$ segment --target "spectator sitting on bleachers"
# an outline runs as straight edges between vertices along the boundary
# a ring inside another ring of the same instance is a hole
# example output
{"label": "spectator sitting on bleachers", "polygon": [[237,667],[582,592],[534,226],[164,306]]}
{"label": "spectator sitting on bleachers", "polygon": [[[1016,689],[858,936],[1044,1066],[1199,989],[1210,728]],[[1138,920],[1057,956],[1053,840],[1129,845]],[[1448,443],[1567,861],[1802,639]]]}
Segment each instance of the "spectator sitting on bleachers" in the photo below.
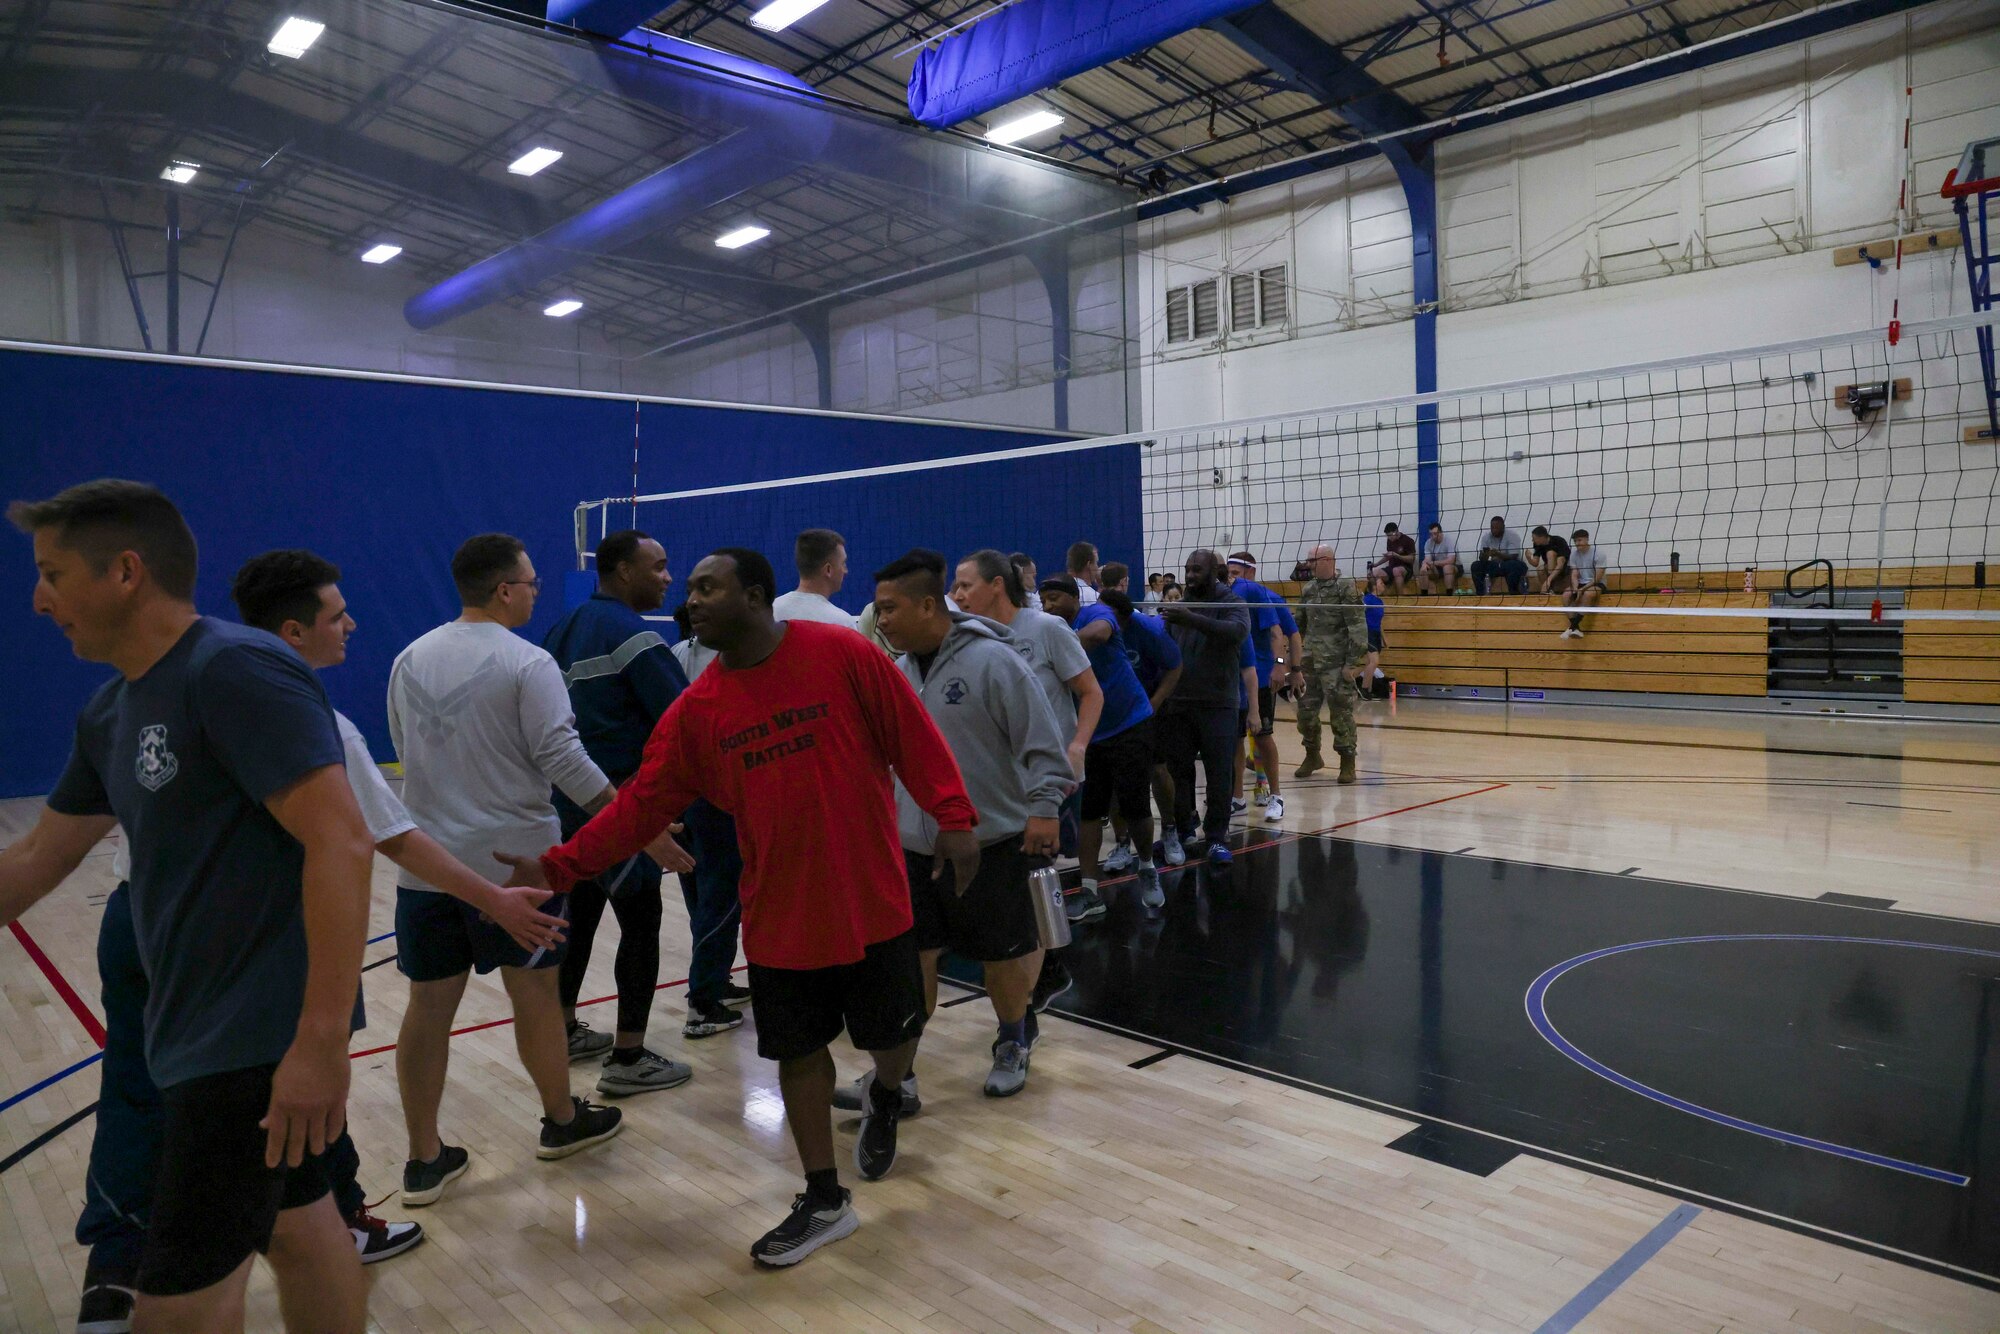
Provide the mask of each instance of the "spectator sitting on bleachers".
{"label": "spectator sitting on bleachers", "polygon": [[1571,546],[1565,539],[1552,535],[1545,526],[1537,525],[1531,533],[1530,562],[1540,577],[1539,591],[1544,594],[1564,594],[1572,587],[1574,573],[1570,566]]}
{"label": "spectator sitting on bleachers", "polygon": [[[1588,530],[1578,529],[1571,536],[1570,570],[1572,575],[1569,589],[1564,594],[1564,605],[1579,607],[1595,606],[1608,587],[1606,580],[1607,571],[1600,550],[1593,545]],[[1582,638],[1582,612],[1569,615],[1569,627],[1563,633],[1563,638]]]}
{"label": "spectator sitting on bleachers", "polygon": [[1401,533],[1397,524],[1392,522],[1385,525],[1385,548],[1382,556],[1368,567],[1370,578],[1380,574],[1386,583],[1392,581],[1396,589],[1400,590],[1415,570],[1416,542],[1408,535]]}
{"label": "spectator sitting on bleachers", "polygon": [[1434,522],[1429,525],[1428,538],[1423,548],[1422,561],[1418,573],[1419,594],[1429,591],[1430,584],[1435,580],[1439,594],[1448,595],[1456,589],[1459,572],[1459,556],[1455,545],[1445,533],[1440,523]]}
{"label": "spectator sitting on bleachers", "polygon": [[1476,593],[1483,596],[1488,592],[1491,579],[1497,574],[1505,579],[1511,592],[1517,594],[1524,592],[1528,566],[1522,556],[1524,546],[1518,534],[1508,528],[1503,517],[1496,515],[1491,519],[1489,529],[1480,539],[1479,558],[1471,565],[1470,572]]}

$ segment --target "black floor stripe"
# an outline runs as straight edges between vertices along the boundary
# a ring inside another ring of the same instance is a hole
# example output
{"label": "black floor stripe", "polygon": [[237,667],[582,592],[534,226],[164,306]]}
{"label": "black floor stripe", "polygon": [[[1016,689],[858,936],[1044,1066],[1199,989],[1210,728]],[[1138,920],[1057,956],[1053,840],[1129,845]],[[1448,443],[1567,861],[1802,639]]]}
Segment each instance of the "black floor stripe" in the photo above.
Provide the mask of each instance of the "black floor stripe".
{"label": "black floor stripe", "polygon": [[74,1113],[33,1139],[0,1162],[0,1174],[3,1174],[80,1122],[94,1115],[99,1104],[94,1101],[89,1105]]}
{"label": "black floor stripe", "polygon": [[1638,872],[1641,868],[1638,866],[1632,866],[1622,870],[1618,874],[1622,876],[1628,876]]}
{"label": "black floor stripe", "polygon": [[1426,1123],[1389,1143],[1388,1148],[1481,1177],[1486,1177],[1521,1154],[1514,1146],[1452,1126]]}
{"label": "black floor stripe", "polygon": [[982,991],[974,991],[968,994],[940,1003],[939,1008],[949,1008],[986,998],[986,993]]}
{"label": "black floor stripe", "polygon": [[1827,892],[1817,897],[1818,901],[1846,906],[1879,909],[1892,908],[1896,901],[1892,899],[1856,895],[1837,892]]}
{"label": "black floor stripe", "polygon": [[1179,1053],[1175,1049],[1164,1048],[1129,1064],[1129,1069],[1145,1069]]}
{"label": "black floor stripe", "polygon": [[364,973],[388,964],[394,962],[397,956],[393,954],[365,965],[360,971]]}
{"label": "black floor stripe", "polygon": [[1935,808],[1897,804],[1850,800],[1846,803],[1852,805],[1894,810],[1918,811],[1932,813],[1952,813],[1949,808]]}

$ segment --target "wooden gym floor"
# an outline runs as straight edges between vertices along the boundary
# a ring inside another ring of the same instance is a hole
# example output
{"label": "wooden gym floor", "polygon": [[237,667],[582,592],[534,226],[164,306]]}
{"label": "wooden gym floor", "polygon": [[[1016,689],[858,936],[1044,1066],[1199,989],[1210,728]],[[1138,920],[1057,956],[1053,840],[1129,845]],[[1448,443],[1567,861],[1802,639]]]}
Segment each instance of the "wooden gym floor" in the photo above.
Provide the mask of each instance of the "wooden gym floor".
{"label": "wooden gym floor", "polygon": [[[1409,1115],[1200,1056],[1294,1042],[1297,1068],[1371,1067],[1371,1051],[1241,1029],[1244,1014],[1221,1013],[1205,1041],[1169,1024],[1112,1032],[1126,942],[1184,941],[1179,961],[1218,966],[1222,921],[1260,884],[1296,909],[1276,947],[1310,962],[1313,932],[1354,934],[1354,921],[1316,922],[1309,908],[1328,856],[1360,869],[1370,967],[1426,948],[1391,925],[1401,887],[1380,861],[1442,863],[1353,844],[1448,854],[1508,889],[1531,917],[1537,891],[1648,903],[1652,881],[1809,901],[1830,893],[1895,902],[1871,934],[1919,927],[1978,934],[2000,920],[2000,728],[1608,709],[1423,703],[1367,706],[1360,786],[1340,789],[1325,774],[1289,790],[1281,834],[1316,834],[1240,855],[1229,882],[1191,871],[1152,926],[1122,903],[1086,943],[1078,991],[1058,1002],[1097,1024],[1047,1017],[1027,1092],[1006,1102],[980,1096],[992,1015],[978,998],[940,1008],[920,1060],[926,1110],[903,1129],[901,1160],[887,1181],[855,1188],[863,1229],[791,1271],[757,1272],[745,1252],[799,1188],[771,1067],[756,1058],[751,1030],[684,1043],[680,987],[661,989],[652,1044],[696,1066],[691,1085],[626,1101],[626,1133],[603,1148],[550,1165],[533,1159],[536,1107],[503,1021],[455,1040],[445,1134],[473,1150],[474,1169],[432,1209],[379,1211],[424,1222],[429,1242],[372,1270],[374,1324],[383,1330],[1073,1330],[1722,1331],[2000,1330],[1999,1256],[1951,1272],[1745,1211],[1742,1196],[1645,1184],[1607,1138],[1602,1155],[1517,1152],[1489,1137],[1460,1142]],[[0,1331],[69,1329],[85,1257],[71,1240],[92,1124],[97,1072],[89,1066],[0,1111]],[[0,943],[0,1102],[91,1057],[96,906],[110,886],[108,847]],[[404,1152],[390,1054],[359,1057],[350,1109],[371,1195],[391,1193]],[[1758,1137],[1678,1115],[1598,1080],[1607,1114],[1645,1109],[1670,1150]],[[1425,1001],[1369,991],[1348,963],[1298,968],[1339,983],[1344,1010],[1407,1025]],[[391,964],[365,975],[370,1027],[354,1039],[359,1052],[393,1043],[405,986]],[[466,1028],[506,1018],[498,985],[474,982],[459,1019]],[[685,971],[686,920],[669,901],[663,979]],[[615,927],[606,923],[586,995],[608,996]],[[1463,1020],[1528,1029],[1518,993]],[[20,834],[36,805],[0,802],[0,841]],[[1599,988],[1597,1009],[1611,1021],[1647,1003]],[[252,1327],[275,1328],[275,1303],[260,1273]],[[378,870],[375,935],[390,930],[391,880]],[[1771,1058],[1717,1039],[1710,1063]],[[1978,1162],[1990,1159],[1983,1107],[1969,1123]],[[1298,989],[1324,1011],[1333,999],[1316,981]],[[1289,724],[1280,729],[1286,771],[1298,758]]]}

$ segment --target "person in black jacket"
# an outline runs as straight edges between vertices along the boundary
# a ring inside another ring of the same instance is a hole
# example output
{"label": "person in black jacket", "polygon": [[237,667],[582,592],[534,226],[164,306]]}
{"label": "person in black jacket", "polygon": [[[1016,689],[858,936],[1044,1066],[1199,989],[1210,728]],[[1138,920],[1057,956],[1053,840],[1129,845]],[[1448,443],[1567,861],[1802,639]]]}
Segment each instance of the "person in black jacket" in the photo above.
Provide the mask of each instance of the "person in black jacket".
{"label": "person in black jacket", "polygon": [[1202,832],[1211,864],[1226,865],[1233,859],[1226,843],[1237,737],[1239,652],[1251,629],[1249,609],[1241,597],[1230,591],[1222,558],[1213,550],[1196,550],[1185,560],[1186,600],[1166,605],[1162,614],[1182,655],[1182,676],[1159,720],[1160,742],[1175,781],[1177,823],[1183,845],[1198,841],[1194,829],[1194,765],[1198,756],[1206,775],[1206,806]]}

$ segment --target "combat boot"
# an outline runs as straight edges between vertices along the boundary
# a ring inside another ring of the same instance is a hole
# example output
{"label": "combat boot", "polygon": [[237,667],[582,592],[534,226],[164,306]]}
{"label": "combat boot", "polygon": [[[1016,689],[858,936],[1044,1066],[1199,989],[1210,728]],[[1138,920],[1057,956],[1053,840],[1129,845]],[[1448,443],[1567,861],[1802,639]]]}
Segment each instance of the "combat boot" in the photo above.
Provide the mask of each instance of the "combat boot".
{"label": "combat boot", "polygon": [[1338,783],[1342,785],[1350,785],[1359,781],[1356,766],[1356,751],[1350,750],[1339,751],[1340,763]]}
{"label": "combat boot", "polygon": [[1294,770],[1293,778],[1303,779],[1325,767],[1319,747],[1313,746],[1307,748],[1301,764]]}

